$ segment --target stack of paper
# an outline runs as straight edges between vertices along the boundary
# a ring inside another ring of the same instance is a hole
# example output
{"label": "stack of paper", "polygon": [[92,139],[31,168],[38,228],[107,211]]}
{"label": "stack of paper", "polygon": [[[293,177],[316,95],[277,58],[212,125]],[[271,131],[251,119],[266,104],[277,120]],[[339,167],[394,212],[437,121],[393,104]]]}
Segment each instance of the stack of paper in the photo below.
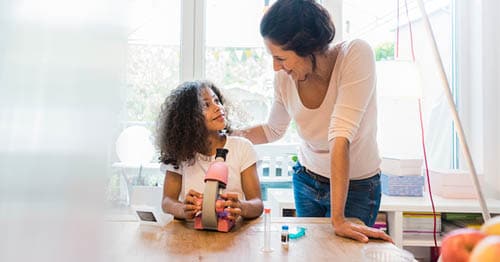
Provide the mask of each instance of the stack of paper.
{"label": "stack of paper", "polygon": [[382,175],[381,179],[382,183],[382,192],[387,195],[394,196],[423,196],[424,178],[421,173],[422,159],[403,157],[383,157],[381,167]]}
{"label": "stack of paper", "polygon": [[379,212],[377,216],[376,220],[373,226],[373,227],[381,230],[387,233],[387,216],[385,212]]}
{"label": "stack of paper", "polygon": [[[429,234],[429,235],[433,234],[434,230],[434,217],[433,213],[425,212],[403,212],[403,234],[408,235],[424,235]],[[441,213],[436,213],[436,232],[439,234],[441,231]]]}
{"label": "stack of paper", "polygon": [[468,228],[479,229],[484,221],[482,217],[482,214],[478,213],[444,213],[443,216],[443,232],[449,232],[455,229],[462,228]]}
{"label": "stack of paper", "polygon": [[389,175],[400,176],[417,175],[421,175],[422,159],[418,158],[398,157],[383,157],[382,160],[381,167],[382,173]]}

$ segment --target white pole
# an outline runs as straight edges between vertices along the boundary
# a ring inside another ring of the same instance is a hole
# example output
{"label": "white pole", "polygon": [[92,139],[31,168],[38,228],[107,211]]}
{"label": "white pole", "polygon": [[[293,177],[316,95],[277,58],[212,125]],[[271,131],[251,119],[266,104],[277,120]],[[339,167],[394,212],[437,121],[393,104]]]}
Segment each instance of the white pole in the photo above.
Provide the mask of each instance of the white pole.
{"label": "white pole", "polygon": [[443,87],[447,98],[447,101],[452,112],[455,127],[458,133],[459,138],[461,146],[465,156],[473,181],[476,192],[479,199],[480,204],[484,221],[490,220],[490,214],[487,207],[484,197],[481,190],[478,178],[474,164],[472,160],[461,123],[453,99],[449,86],[449,84],[439,52],[437,46],[436,42],[423,1],[424,0],[418,0],[419,6],[424,19],[425,27],[431,41],[432,49],[436,64],[438,64],[440,77],[443,83]]}

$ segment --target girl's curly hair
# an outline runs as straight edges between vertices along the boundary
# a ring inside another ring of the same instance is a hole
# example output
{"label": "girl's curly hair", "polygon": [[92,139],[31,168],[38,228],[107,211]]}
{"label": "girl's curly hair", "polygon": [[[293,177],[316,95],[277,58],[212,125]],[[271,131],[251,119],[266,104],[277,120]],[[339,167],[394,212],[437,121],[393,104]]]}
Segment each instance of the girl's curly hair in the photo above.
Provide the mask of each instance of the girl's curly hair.
{"label": "girl's curly hair", "polygon": [[[159,161],[163,163],[177,166],[185,160],[192,165],[196,153],[208,154],[210,150],[210,145],[208,139],[208,131],[206,127],[203,111],[203,102],[201,92],[204,88],[210,88],[217,96],[223,106],[225,101],[219,89],[213,83],[206,81],[189,81],[183,83],[173,90],[162,105],[160,113],[157,121],[156,134],[156,144],[160,151]],[[229,131],[229,124],[227,124],[226,131]]]}

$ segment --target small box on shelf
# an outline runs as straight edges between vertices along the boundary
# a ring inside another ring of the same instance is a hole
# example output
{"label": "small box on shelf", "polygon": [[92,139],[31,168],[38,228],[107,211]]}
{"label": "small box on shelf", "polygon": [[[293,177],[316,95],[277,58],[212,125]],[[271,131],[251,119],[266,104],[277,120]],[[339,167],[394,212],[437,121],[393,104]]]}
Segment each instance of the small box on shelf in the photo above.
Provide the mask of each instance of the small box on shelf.
{"label": "small box on shelf", "polygon": [[423,196],[424,178],[422,175],[402,176],[391,175],[382,173],[381,178],[381,184],[383,193],[389,196],[410,196],[419,197]]}
{"label": "small box on shelf", "polygon": [[[429,171],[433,188],[432,189],[435,194],[445,198],[464,199],[477,199],[477,197],[473,183],[471,175],[467,171],[455,170],[447,169],[449,170],[438,170],[434,169]],[[478,176],[480,184],[482,184],[482,176],[480,175]]]}

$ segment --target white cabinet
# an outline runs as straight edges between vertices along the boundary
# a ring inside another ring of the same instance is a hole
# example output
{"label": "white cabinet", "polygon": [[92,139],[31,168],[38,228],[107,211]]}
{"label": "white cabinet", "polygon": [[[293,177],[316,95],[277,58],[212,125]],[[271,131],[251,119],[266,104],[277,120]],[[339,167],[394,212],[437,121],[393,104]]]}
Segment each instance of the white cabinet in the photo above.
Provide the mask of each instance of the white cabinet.
{"label": "white cabinet", "polygon": [[[403,212],[432,212],[432,206],[428,195],[421,197],[392,197],[383,195],[380,210],[387,213],[387,218],[389,233],[395,242],[397,246],[434,246],[434,241],[432,236],[424,237],[419,236],[405,237],[403,235]],[[447,199],[434,195],[433,198],[436,212],[445,213],[481,213],[481,209],[478,200],[470,199]],[[500,213],[500,200],[494,199],[486,199],[486,200],[490,213]],[[438,245],[440,246],[441,237],[438,234]]]}
{"label": "white cabinet", "polygon": [[[407,246],[434,246],[434,241],[432,236],[419,236],[403,237],[403,212],[432,212],[432,208],[430,200],[428,196],[420,197],[394,197],[382,195],[380,211],[387,212],[389,234],[394,240],[396,245],[400,247]],[[436,212],[447,213],[481,213],[480,206],[478,200],[466,199],[447,199],[437,196],[433,196]],[[292,189],[269,189],[268,196],[273,215],[278,216],[282,215],[283,211],[292,210],[295,208]],[[490,213],[500,213],[500,200],[494,199],[486,199]],[[441,236],[437,235],[438,244],[440,246]]]}

